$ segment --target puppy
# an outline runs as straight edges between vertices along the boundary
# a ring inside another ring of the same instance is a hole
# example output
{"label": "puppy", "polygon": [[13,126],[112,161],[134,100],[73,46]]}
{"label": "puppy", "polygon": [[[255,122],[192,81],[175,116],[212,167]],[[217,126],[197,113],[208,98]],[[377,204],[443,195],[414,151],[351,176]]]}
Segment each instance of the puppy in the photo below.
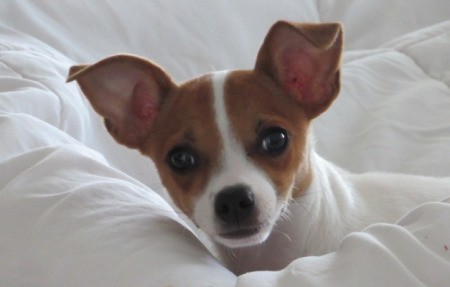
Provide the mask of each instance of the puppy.
{"label": "puppy", "polygon": [[450,194],[450,186],[448,181],[422,177],[377,173],[355,175],[347,172],[321,158],[315,151],[310,134],[311,121],[325,111],[337,96],[340,88],[340,63],[343,41],[341,25],[335,23],[317,24],[292,23],[280,21],[273,25],[262,44],[253,70],[220,71],[201,76],[179,85],[175,84],[163,69],[146,59],[129,55],[115,55],[91,65],[74,66],[70,69],[68,81],[76,80],[95,110],[104,117],[106,127],[117,142],[139,151],[155,162],[161,179],[176,205],[216,243],[218,251],[226,265],[237,274],[255,270],[272,270],[282,268],[297,257],[323,254],[334,250],[345,235],[377,222],[393,222],[409,210],[422,203],[442,199]]}

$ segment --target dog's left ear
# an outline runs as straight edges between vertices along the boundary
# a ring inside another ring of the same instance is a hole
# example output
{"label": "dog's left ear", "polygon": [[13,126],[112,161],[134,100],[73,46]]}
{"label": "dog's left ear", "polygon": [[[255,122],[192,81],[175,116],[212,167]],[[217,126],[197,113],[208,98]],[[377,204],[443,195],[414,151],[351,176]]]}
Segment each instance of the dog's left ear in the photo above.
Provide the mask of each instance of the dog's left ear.
{"label": "dog's left ear", "polygon": [[261,47],[256,61],[255,70],[262,71],[275,81],[287,94],[297,100],[303,107],[308,117],[313,118],[326,110],[339,93],[340,85],[340,60],[343,43],[342,29],[340,24],[336,23],[314,24],[301,24],[279,21],[270,29]]}

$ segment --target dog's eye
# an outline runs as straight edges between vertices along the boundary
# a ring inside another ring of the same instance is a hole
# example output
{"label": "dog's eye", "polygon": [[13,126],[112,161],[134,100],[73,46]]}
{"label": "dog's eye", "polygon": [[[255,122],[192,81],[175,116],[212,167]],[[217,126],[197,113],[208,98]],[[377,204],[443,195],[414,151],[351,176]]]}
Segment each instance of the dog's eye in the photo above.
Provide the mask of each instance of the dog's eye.
{"label": "dog's eye", "polygon": [[189,150],[185,148],[178,147],[170,151],[167,158],[167,162],[170,168],[175,171],[179,173],[184,172],[195,167],[197,161],[196,158],[195,154]]}
{"label": "dog's eye", "polygon": [[261,137],[260,146],[263,152],[267,153],[274,156],[281,154],[286,148],[288,144],[289,140],[288,133],[283,129],[278,127],[274,127],[268,129],[263,132]]}

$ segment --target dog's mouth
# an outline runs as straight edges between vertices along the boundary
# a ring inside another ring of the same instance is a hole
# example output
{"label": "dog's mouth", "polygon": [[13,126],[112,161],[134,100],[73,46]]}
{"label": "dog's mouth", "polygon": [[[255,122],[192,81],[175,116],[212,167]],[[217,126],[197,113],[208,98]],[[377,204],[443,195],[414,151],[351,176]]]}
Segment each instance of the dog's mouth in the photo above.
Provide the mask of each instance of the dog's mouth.
{"label": "dog's mouth", "polygon": [[262,227],[258,226],[252,226],[250,227],[246,227],[224,232],[219,234],[220,237],[228,239],[240,239],[248,237],[250,237],[259,233]]}
{"label": "dog's mouth", "polygon": [[266,240],[271,231],[270,224],[257,224],[259,225],[254,225],[235,228],[221,232],[214,236],[215,241],[231,248],[237,248],[255,245],[261,243]]}

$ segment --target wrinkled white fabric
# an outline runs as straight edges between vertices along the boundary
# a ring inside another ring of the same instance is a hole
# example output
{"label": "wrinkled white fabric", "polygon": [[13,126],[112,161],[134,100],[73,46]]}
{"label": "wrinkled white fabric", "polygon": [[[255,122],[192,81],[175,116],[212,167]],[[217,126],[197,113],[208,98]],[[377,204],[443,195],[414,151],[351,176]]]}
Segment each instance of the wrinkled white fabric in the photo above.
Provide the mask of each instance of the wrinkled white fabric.
{"label": "wrinkled white fabric", "polygon": [[427,203],[412,211],[396,224],[375,224],[361,232],[355,232],[344,238],[337,251],[320,257],[306,257],[298,259],[281,271],[273,272],[253,272],[239,277],[236,287],[295,286],[334,286],[338,287],[367,286],[384,286],[388,287],[405,286],[417,287],[422,286],[448,286],[450,281],[450,226],[448,222],[450,215],[450,203]]}
{"label": "wrinkled white fabric", "polygon": [[447,286],[450,281],[449,255],[446,248],[450,248],[449,203],[432,203],[421,206],[407,215],[396,225],[378,224],[346,237],[336,252],[324,256],[300,258],[279,272],[253,272],[237,278],[223,267],[207,250],[184,222],[183,215],[173,210],[150,160],[115,143],[74,83],[65,83],[69,66],[78,63],[89,63],[118,52],[134,53],[153,59],[180,81],[214,70],[252,67],[260,44],[270,25],[278,19],[298,21],[339,21],[344,24],[346,49],[343,61],[341,94],[329,110],[314,122],[317,151],[321,156],[354,172],[378,170],[436,176],[450,176],[450,20],[450,7],[447,0],[378,1],[289,0],[277,1],[156,1],[22,0],[0,2],[0,286],[235,286],[434,286]]}

